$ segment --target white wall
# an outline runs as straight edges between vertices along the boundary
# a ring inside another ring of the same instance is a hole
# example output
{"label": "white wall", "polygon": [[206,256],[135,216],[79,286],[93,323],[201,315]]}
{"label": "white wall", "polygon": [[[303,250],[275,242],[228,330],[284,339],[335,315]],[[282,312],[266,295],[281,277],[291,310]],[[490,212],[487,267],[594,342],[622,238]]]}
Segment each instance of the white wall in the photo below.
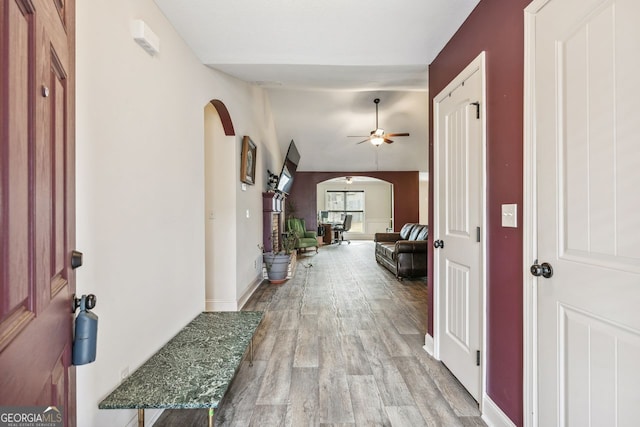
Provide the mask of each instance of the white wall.
{"label": "white wall", "polygon": [[[272,171],[281,168],[285,153],[282,151],[288,147],[289,139],[283,138],[279,141],[276,134],[271,109],[266,92],[260,89],[254,88],[255,94],[253,98],[245,101],[252,127],[239,133],[236,127],[238,138],[235,147],[236,170],[234,188],[237,194],[236,213],[237,224],[236,233],[237,248],[236,267],[236,298],[240,307],[247,298],[247,293],[252,290],[262,279],[262,251],[259,247],[262,243],[262,193],[267,189],[267,169]],[[240,172],[241,144],[243,135],[249,135],[257,147],[256,180],[255,185],[248,185],[246,191],[241,191]]]}
{"label": "white wall", "polygon": [[[77,368],[78,426],[125,426],[136,416],[133,410],[97,410],[97,404],[119,383],[122,370],[133,371],[205,307],[204,109],[210,99],[221,99],[229,109],[237,135],[225,145],[239,165],[239,145],[243,135],[250,135],[258,144],[257,184],[245,192],[240,191],[239,173],[235,174],[230,216],[235,219],[235,280],[227,284],[235,300],[250,287],[258,273],[246,268],[246,254],[260,255],[256,245],[261,241],[261,193],[264,187],[262,172],[280,163],[282,158],[271,121],[269,104],[264,91],[202,66],[151,0],[98,0],[77,3],[77,248],[85,253],[85,264],[78,272],[78,293],[95,293],[97,298],[96,314],[100,316],[97,359],[95,363]],[[143,19],[160,38],[161,53],[151,58],[130,37],[130,24],[132,19]]]}
{"label": "white wall", "polygon": [[356,181],[351,184],[331,182],[325,182],[317,184],[317,203],[318,211],[325,210],[325,191],[330,190],[365,191],[365,228],[363,233],[357,233],[351,232],[345,234],[349,239],[356,240],[369,240],[373,239],[376,232],[385,232],[386,228],[390,226],[390,221],[392,217],[392,184],[381,180],[360,182]]}
{"label": "white wall", "polygon": [[429,188],[429,172],[420,172],[419,175],[419,224],[428,224]]}

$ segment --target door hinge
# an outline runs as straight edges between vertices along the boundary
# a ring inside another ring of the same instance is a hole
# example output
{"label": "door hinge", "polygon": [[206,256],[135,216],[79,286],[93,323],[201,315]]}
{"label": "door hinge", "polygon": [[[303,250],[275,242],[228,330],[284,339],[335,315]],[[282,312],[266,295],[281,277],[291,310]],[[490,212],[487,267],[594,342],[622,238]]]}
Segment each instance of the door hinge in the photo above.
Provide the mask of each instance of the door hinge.
{"label": "door hinge", "polygon": [[477,350],[476,353],[476,366],[480,366],[480,350]]}
{"label": "door hinge", "polygon": [[476,227],[476,241],[479,242],[481,241],[481,229],[478,225],[478,227]]}
{"label": "door hinge", "polygon": [[476,119],[480,119],[480,103],[478,102],[472,102],[471,105],[474,105],[476,108]]}

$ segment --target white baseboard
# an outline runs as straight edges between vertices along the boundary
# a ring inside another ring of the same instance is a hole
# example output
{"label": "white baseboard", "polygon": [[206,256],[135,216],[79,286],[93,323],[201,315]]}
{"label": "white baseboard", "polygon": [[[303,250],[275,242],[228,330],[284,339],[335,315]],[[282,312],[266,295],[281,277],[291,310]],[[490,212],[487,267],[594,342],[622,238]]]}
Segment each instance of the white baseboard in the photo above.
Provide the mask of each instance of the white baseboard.
{"label": "white baseboard", "polygon": [[430,356],[434,356],[434,340],[432,336],[427,334],[425,336],[425,344],[423,348]]}
{"label": "white baseboard", "polygon": [[261,276],[256,276],[250,285],[246,289],[238,301],[232,300],[208,299],[205,300],[205,311],[239,311],[253,294],[257,288],[262,282],[263,280]]}
{"label": "white baseboard", "polygon": [[263,280],[261,276],[257,276],[254,280],[248,287],[243,294],[239,300],[237,306],[240,310],[244,306],[249,299],[257,289],[259,285],[263,282],[264,278]]}
{"label": "white baseboard", "polygon": [[[164,409],[145,409],[145,427],[151,427],[158,420],[160,416],[164,411]],[[137,410],[135,411],[136,415],[127,423],[126,427],[137,427],[138,423]]]}
{"label": "white baseboard", "polygon": [[483,393],[482,406],[482,420],[490,427],[516,427],[516,426],[497,405],[496,403],[491,400],[489,396],[485,393]]}
{"label": "white baseboard", "polygon": [[205,299],[205,311],[238,311],[238,303],[233,300],[227,300]]}

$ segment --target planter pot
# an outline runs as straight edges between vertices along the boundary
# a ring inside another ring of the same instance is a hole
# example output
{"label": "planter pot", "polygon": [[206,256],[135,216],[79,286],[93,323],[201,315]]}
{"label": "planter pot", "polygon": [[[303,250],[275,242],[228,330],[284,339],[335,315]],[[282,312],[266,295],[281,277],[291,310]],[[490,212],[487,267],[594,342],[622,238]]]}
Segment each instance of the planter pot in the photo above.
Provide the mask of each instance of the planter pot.
{"label": "planter pot", "polygon": [[284,254],[278,253],[268,252],[263,254],[263,260],[265,264],[269,281],[275,284],[283,283],[287,279],[289,263],[291,258],[289,254]]}

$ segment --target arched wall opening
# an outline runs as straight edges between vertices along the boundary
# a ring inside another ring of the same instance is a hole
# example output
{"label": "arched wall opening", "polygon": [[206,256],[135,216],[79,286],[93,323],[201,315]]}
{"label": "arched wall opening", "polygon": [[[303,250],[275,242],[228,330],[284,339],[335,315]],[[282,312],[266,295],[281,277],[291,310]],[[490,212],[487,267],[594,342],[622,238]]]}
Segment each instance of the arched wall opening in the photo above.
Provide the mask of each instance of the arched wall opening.
{"label": "arched wall opening", "polygon": [[376,178],[389,183],[393,186],[393,229],[398,232],[405,223],[419,223],[419,206],[420,202],[419,179],[419,172],[412,171],[383,172],[379,171],[363,172],[305,172],[297,171],[295,177],[291,192],[288,198],[290,203],[295,207],[295,216],[304,219],[309,229],[316,228],[318,223],[317,190],[317,184],[330,179],[347,176]]}
{"label": "arched wall opening", "polygon": [[236,217],[235,213],[236,195],[234,188],[237,175],[235,167],[235,134],[229,113],[221,101],[213,100],[204,107],[204,143],[205,181],[204,185],[205,197],[205,311],[222,310],[237,310],[235,281],[236,249]]}
{"label": "arched wall opening", "polygon": [[225,104],[219,100],[215,99],[211,100],[209,104],[214,107],[219,116],[222,127],[226,136],[235,136],[235,132],[233,124],[228,110]]}
{"label": "arched wall opening", "polygon": [[352,215],[352,221],[350,231],[345,234],[349,240],[372,240],[376,232],[385,232],[393,229],[393,184],[382,179],[365,176],[350,176],[338,177],[321,182],[316,185],[318,218],[319,223],[340,223],[344,221],[345,215]]}

